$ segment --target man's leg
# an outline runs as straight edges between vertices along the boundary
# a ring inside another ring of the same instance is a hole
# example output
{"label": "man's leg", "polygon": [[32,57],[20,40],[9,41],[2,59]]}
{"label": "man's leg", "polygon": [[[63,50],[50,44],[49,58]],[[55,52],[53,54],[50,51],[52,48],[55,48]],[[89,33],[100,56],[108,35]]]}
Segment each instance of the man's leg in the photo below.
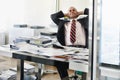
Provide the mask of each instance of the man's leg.
{"label": "man's leg", "polygon": [[58,68],[57,66],[57,69],[59,73],[61,80],[62,80],[68,77],[68,73],[66,68],[65,70],[64,67],[59,66]]}
{"label": "man's leg", "polygon": [[[66,78],[68,78],[68,74],[67,70],[68,68],[68,64],[64,63],[57,63],[56,67],[59,73],[61,80],[63,80]],[[67,80],[69,79],[66,79]]]}

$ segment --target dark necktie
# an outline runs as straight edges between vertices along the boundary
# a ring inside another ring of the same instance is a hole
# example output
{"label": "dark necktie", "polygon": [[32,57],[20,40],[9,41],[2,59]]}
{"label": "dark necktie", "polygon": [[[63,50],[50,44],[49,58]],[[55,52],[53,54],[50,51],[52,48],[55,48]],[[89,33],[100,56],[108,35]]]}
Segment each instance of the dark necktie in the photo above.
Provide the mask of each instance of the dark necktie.
{"label": "dark necktie", "polygon": [[76,40],[76,24],[75,20],[72,20],[71,27],[70,35],[70,39],[71,43],[74,43]]}

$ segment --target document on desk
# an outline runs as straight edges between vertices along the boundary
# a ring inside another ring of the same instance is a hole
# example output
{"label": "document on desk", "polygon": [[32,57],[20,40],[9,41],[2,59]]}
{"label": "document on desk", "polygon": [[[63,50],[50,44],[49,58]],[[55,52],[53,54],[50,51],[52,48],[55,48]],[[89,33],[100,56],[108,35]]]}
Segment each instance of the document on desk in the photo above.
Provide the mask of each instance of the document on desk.
{"label": "document on desk", "polygon": [[[41,48],[39,49],[40,51],[39,55],[52,56],[58,56],[70,54],[74,54],[74,52],[65,52],[64,49],[60,49],[48,48]],[[42,52],[42,53],[41,54],[41,52]]]}
{"label": "document on desk", "polygon": [[71,54],[75,54],[72,52],[65,52],[64,50],[51,48],[23,48],[18,51],[20,51],[34,54],[46,56],[57,56]]}
{"label": "document on desk", "polygon": [[35,46],[36,45],[31,45],[27,43],[20,43],[19,45],[19,43],[15,46],[19,47],[19,50],[16,51],[22,52],[34,54],[38,54],[37,51],[38,49],[39,51],[39,47]]}
{"label": "document on desk", "polygon": [[47,48],[39,47],[37,47],[37,46],[24,43],[21,44],[16,46],[20,47],[19,48],[19,50],[17,51],[24,52],[34,54],[48,56],[56,56],[70,54],[74,54],[74,52],[70,51],[71,52],[67,51],[67,52],[63,49]]}
{"label": "document on desk", "polygon": [[[71,47],[61,46],[64,48],[62,49],[61,49],[57,48],[59,49],[53,48],[40,48],[39,51],[43,53],[39,53],[40,55],[53,56],[59,56],[71,54],[69,55],[73,54],[71,55],[76,54],[80,53],[78,54],[80,55],[89,55],[89,50],[85,48],[81,48]],[[87,58],[87,57],[86,56],[86,58]]]}
{"label": "document on desk", "polygon": [[20,48],[19,49],[18,51],[20,51],[34,54],[48,56],[58,56],[70,54],[75,54],[77,52],[78,53],[79,51],[80,55],[84,54],[82,55],[88,55],[88,52],[85,52],[89,50],[85,49],[77,48],[70,47],[72,48],[68,47],[63,47],[66,49],[61,49],[51,48],[53,47],[49,48],[37,47],[37,46],[25,43],[21,43],[16,46]]}

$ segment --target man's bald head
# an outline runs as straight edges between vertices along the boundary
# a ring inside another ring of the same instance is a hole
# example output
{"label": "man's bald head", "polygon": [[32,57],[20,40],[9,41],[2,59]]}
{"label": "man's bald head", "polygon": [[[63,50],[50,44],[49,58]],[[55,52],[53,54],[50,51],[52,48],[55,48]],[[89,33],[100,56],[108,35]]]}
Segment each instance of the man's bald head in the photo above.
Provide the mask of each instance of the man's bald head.
{"label": "man's bald head", "polygon": [[69,18],[74,19],[72,18],[77,18],[78,16],[78,12],[76,8],[72,6],[72,8],[71,6],[68,10]]}

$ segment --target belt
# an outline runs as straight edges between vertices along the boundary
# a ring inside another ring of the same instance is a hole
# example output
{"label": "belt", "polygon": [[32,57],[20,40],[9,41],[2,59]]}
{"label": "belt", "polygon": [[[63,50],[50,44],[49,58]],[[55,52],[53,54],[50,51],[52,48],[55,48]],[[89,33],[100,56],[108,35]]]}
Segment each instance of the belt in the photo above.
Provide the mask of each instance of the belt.
{"label": "belt", "polygon": [[73,47],[82,48],[86,48],[86,46],[82,45],[66,45],[69,47]]}

